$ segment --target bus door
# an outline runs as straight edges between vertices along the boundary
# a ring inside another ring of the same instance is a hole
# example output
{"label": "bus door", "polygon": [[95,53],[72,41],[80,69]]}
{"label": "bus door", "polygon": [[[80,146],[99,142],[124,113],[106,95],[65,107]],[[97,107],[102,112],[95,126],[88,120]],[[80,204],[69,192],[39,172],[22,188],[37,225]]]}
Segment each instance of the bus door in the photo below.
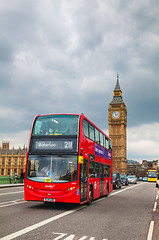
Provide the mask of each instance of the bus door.
{"label": "bus door", "polygon": [[104,180],[103,175],[103,164],[100,164],[100,196],[103,196],[103,184]]}
{"label": "bus door", "polygon": [[83,164],[80,164],[80,202],[88,201],[87,200],[87,191],[88,175],[88,161],[89,160],[85,159],[83,160]]}

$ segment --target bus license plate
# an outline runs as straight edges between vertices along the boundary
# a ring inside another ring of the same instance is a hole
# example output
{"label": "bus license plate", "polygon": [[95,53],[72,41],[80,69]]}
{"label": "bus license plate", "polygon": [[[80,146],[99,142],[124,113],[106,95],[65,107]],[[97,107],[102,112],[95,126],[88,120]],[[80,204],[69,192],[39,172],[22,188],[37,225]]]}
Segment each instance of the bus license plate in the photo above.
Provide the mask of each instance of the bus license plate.
{"label": "bus license plate", "polygon": [[55,202],[55,199],[53,198],[44,198],[44,202]]}

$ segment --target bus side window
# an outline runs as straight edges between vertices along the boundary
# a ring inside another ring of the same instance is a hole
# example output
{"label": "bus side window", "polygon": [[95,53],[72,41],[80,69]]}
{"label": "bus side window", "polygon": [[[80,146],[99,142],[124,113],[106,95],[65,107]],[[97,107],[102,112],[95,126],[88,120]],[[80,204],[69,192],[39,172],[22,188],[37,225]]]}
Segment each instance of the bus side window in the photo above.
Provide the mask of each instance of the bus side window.
{"label": "bus side window", "polygon": [[108,139],[105,137],[106,144],[106,148],[109,149]]}
{"label": "bus side window", "polygon": [[99,144],[100,144],[99,132],[95,127],[95,142]]}
{"label": "bus side window", "polygon": [[104,167],[104,177],[110,177],[110,166],[105,164]]}
{"label": "bus side window", "polygon": [[94,178],[95,176],[95,162],[91,161],[89,163],[89,176],[90,178]]}
{"label": "bus side window", "polygon": [[103,146],[104,146],[103,140],[103,136],[104,137],[102,133],[100,131],[100,145]]}
{"label": "bus side window", "polygon": [[93,142],[95,140],[95,136],[93,135],[95,135],[94,131],[94,127],[90,124],[89,125],[89,137]]}
{"label": "bus side window", "polygon": [[106,142],[104,134],[103,137],[103,145],[106,149]]}
{"label": "bus side window", "polygon": [[84,135],[88,138],[89,137],[88,130],[88,123],[84,118],[83,123],[83,129]]}
{"label": "bus side window", "polygon": [[108,140],[109,144],[109,150],[112,151],[112,145],[110,140]]}
{"label": "bus side window", "polygon": [[99,177],[99,163],[97,162],[95,162],[95,177]]}

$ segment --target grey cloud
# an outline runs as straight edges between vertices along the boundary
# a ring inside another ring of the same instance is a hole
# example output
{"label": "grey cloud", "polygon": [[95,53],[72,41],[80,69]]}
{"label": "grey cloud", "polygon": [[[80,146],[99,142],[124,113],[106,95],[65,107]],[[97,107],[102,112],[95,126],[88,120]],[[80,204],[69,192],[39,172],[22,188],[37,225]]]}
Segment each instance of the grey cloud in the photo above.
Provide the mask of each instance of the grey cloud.
{"label": "grey cloud", "polygon": [[0,128],[8,136],[9,132],[19,131],[18,129],[30,131],[30,126],[35,115],[45,113],[67,112],[84,113],[102,129],[108,129],[107,114],[109,102],[113,96],[113,92],[116,82],[116,73],[119,72],[119,79],[121,88],[123,92],[123,97],[128,109],[128,126],[131,127],[139,125],[143,123],[150,123],[158,121],[159,117],[157,110],[159,106],[158,92],[159,88],[158,81],[159,71],[158,66],[159,46],[158,39],[159,35],[158,28],[158,23],[159,19],[158,15],[159,5],[156,0],[152,3],[142,0],[138,2],[116,1],[76,1],[71,0],[65,1],[15,1],[14,7],[11,7],[7,1],[1,1],[1,5],[0,16],[2,20],[0,24],[1,29],[0,44],[0,106],[2,110],[7,109],[9,114],[11,112],[22,114],[17,114],[17,119],[13,114],[11,125],[9,115],[5,114],[6,119],[1,116],[0,119],[1,124]]}

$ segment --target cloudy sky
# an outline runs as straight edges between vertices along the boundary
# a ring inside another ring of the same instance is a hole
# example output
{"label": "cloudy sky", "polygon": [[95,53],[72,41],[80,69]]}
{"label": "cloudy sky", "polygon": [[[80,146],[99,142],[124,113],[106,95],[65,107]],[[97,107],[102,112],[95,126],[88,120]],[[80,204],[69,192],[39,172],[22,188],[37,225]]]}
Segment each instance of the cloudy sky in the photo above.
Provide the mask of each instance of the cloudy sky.
{"label": "cloudy sky", "polygon": [[12,148],[27,145],[30,130],[33,119],[37,114],[54,113],[83,113],[102,130],[108,133],[108,107],[113,95],[113,90],[116,84],[117,72],[119,72],[119,80],[128,112],[127,143],[128,147],[127,152],[128,159],[141,159],[154,160],[159,159],[159,13],[159,0],[134,0],[130,1],[124,0],[59,0],[0,0],[0,27],[1,31],[0,38],[0,141],[9,140]]}

